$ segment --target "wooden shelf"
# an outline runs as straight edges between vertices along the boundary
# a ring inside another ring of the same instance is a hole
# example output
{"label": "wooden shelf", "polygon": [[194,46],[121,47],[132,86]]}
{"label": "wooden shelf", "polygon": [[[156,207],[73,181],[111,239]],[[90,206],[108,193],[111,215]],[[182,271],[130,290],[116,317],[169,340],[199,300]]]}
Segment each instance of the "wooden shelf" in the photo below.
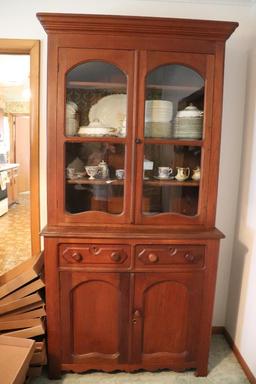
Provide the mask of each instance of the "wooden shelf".
{"label": "wooden shelf", "polygon": [[196,140],[182,139],[164,138],[155,138],[145,137],[144,141],[146,145],[147,144],[166,144],[170,145],[187,146],[196,146],[200,147],[203,146],[203,140]]}
{"label": "wooden shelf", "polygon": [[122,185],[124,184],[124,180],[112,179],[98,179],[80,178],[77,178],[73,179],[67,179],[67,183],[70,184],[89,185],[103,185],[107,186],[116,185]]}
{"label": "wooden shelf", "polygon": [[[144,141],[145,144],[157,144],[164,145],[164,144],[168,145],[185,146],[202,147],[205,141],[201,140],[191,140],[183,139],[161,138],[145,138]],[[75,143],[75,142],[79,143],[86,142],[97,142],[122,143],[126,143],[127,139],[126,137],[122,137],[108,136],[102,137],[94,136],[96,137],[88,136],[65,136],[64,139],[65,142]]]}
{"label": "wooden shelf", "polygon": [[[127,87],[127,83],[106,82],[74,81],[69,81],[67,84],[67,88],[81,88],[102,89],[126,89]],[[146,89],[159,89],[176,91],[181,92],[185,92],[187,91],[194,92],[200,89],[196,86],[188,86],[170,85],[166,85],[150,84],[145,86]]]}
{"label": "wooden shelf", "polygon": [[145,87],[145,88],[150,89],[158,89],[169,90],[181,92],[185,92],[187,91],[194,92],[200,89],[198,86],[190,86],[172,85],[167,85],[150,84]]}
{"label": "wooden shelf", "polygon": [[[170,180],[144,179],[143,181],[144,185],[151,186],[173,186],[178,187],[182,186],[189,187],[199,187],[200,182],[199,181],[189,180],[181,182],[176,180]],[[122,185],[124,184],[124,180],[112,179],[99,179],[79,178],[76,178],[72,179],[67,179],[67,183],[69,184],[90,185],[103,185],[107,186],[114,185]]]}
{"label": "wooden shelf", "polygon": [[107,82],[95,82],[73,81],[69,81],[67,84],[67,88],[83,88],[102,89],[126,89],[127,87],[127,83],[123,83]]}
{"label": "wooden shelf", "polygon": [[126,143],[126,137],[122,137],[110,136],[101,137],[95,136],[96,137],[88,136],[65,136],[64,139],[65,142],[75,143],[75,142],[79,143],[86,142],[106,142],[113,143]]}
{"label": "wooden shelf", "polygon": [[155,186],[160,187],[158,186],[184,187],[199,187],[200,183],[199,181],[189,180],[182,181],[172,180],[160,180],[154,179],[156,180],[149,179],[151,180],[144,180],[144,185],[149,186]]}

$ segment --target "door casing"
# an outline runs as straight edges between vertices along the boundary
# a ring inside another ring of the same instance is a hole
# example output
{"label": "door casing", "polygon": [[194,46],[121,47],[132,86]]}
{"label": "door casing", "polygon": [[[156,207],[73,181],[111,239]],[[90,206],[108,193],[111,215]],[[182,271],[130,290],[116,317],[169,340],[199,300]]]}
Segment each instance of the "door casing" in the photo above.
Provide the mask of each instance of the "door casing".
{"label": "door casing", "polygon": [[39,195],[40,197],[39,180],[39,85],[40,63],[40,40],[10,39],[0,39],[0,54],[30,54],[30,87],[31,91],[30,114],[31,119],[30,122],[30,183],[31,203],[30,207],[31,227],[31,245],[32,257],[40,252],[40,206]]}

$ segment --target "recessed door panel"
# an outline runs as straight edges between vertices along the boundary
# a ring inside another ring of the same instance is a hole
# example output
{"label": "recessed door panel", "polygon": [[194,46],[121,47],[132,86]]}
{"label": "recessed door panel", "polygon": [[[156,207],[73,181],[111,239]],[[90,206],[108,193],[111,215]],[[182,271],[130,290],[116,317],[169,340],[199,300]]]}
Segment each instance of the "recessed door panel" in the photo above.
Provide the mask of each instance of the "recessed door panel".
{"label": "recessed door panel", "polygon": [[109,273],[61,272],[62,331],[63,343],[63,358],[65,363],[76,362],[76,363],[83,362],[88,363],[98,361],[112,361],[116,363],[127,359],[128,353],[128,343],[123,343],[127,338],[128,326],[129,278],[127,273]]}
{"label": "recessed door panel", "polygon": [[135,279],[134,319],[133,320],[133,355],[135,361],[147,362],[156,359],[159,363],[167,362],[175,364],[180,364],[192,361],[196,358],[196,353],[197,347],[196,342],[200,327],[200,319],[202,296],[202,288],[203,276],[202,272],[186,273],[137,273]]}
{"label": "recessed door panel", "polygon": [[[165,353],[183,353],[186,349],[186,334],[188,318],[189,302],[189,293],[187,287],[183,284],[172,281],[163,281],[149,287],[144,297],[144,303],[143,316],[144,320],[143,341],[143,354],[150,354],[162,352]],[[152,310],[152,303],[158,303],[156,312]],[[152,329],[157,336],[158,337],[152,337]]]}

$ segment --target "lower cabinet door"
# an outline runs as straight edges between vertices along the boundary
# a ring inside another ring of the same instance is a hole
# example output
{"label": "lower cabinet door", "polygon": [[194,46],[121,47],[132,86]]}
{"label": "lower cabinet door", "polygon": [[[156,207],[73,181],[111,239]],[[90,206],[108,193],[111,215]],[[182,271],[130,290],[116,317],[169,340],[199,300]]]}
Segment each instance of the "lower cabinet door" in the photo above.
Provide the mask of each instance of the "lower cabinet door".
{"label": "lower cabinet door", "polygon": [[133,362],[142,364],[147,366],[152,364],[161,367],[168,367],[182,369],[193,366],[196,356],[200,323],[202,296],[203,272],[197,271],[192,272],[174,273],[135,273],[135,280],[134,303],[132,322],[133,355]]}
{"label": "lower cabinet door", "polygon": [[60,271],[61,289],[61,316],[62,338],[62,362],[67,364],[72,363],[90,363],[92,367],[109,362],[110,364],[127,362],[128,358],[128,349],[129,299],[129,274],[125,273],[104,273]]}

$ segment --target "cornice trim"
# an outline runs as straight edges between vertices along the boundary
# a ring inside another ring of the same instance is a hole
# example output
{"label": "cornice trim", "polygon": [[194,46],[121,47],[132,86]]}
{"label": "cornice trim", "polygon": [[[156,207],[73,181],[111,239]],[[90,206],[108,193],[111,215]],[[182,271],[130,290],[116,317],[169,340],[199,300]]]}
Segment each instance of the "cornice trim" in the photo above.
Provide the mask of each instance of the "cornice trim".
{"label": "cornice trim", "polygon": [[141,17],[125,16],[99,15],[64,14],[44,13],[38,13],[37,16],[44,28],[47,34],[58,33],[81,33],[86,32],[91,33],[95,32],[105,34],[121,34],[158,35],[163,35],[181,38],[199,38],[211,40],[221,40],[225,42],[238,26],[237,22],[218,21],[208,20],[202,20],[167,18]]}

